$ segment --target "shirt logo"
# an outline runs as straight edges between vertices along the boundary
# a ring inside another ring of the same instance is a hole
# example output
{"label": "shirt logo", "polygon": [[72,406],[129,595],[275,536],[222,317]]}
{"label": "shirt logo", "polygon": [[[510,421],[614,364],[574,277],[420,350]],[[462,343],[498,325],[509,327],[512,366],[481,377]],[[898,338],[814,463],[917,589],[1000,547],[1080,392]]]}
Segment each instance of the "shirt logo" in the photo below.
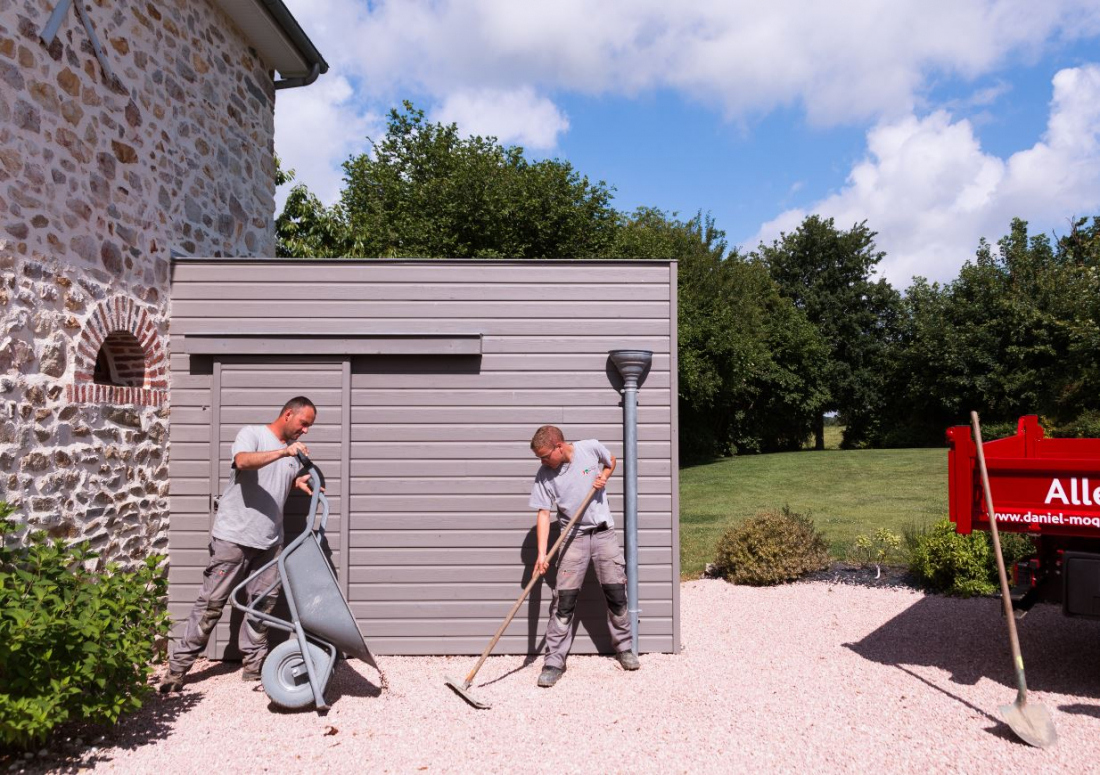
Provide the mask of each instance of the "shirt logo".
{"label": "shirt logo", "polygon": [[583,470],[583,472],[585,475],[589,474],[590,470],[593,470],[591,469],[587,468]]}

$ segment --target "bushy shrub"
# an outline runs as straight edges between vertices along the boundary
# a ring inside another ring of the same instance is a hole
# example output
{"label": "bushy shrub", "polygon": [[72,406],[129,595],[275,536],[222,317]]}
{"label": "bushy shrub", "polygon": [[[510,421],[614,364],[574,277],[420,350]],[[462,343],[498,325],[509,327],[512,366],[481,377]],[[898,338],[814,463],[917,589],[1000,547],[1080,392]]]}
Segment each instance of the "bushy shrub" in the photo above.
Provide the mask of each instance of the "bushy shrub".
{"label": "bushy shrub", "polygon": [[[1035,547],[1031,539],[1026,535],[1001,531],[999,534],[1004,562],[1011,584],[1012,570],[1015,563],[1029,558],[1035,554]],[[991,555],[991,572],[996,582],[997,572],[995,558]],[[987,539],[990,543],[992,552],[992,539],[990,534],[986,533]]]}
{"label": "bushy shrub", "polygon": [[[991,534],[983,531],[976,531],[968,535],[957,534],[953,523],[945,519],[925,529],[906,528],[905,543],[909,552],[911,572],[932,590],[965,597],[999,592],[999,580]],[[1035,552],[1031,541],[1027,536],[1001,531],[1000,538],[1004,563],[1009,574],[1014,563],[1029,557]]]}
{"label": "bushy shrub", "polygon": [[791,511],[786,505],[783,509],[762,511],[726,530],[717,543],[715,564],[716,572],[733,583],[757,586],[776,584],[795,579],[807,573],[825,568],[829,562],[829,554],[825,543],[808,517]]}
{"label": "bushy shrub", "polygon": [[23,546],[7,546],[9,537],[20,529],[8,519],[12,509],[0,501],[0,747],[27,747],[44,742],[53,728],[67,721],[115,723],[122,714],[139,708],[147,691],[155,642],[168,634],[169,622],[165,606],[167,581],[160,566],[164,558],[155,555],[133,570],[122,569],[111,563],[99,572],[87,570],[97,557],[86,542],[68,547],[61,540],[50,540],[42,530],[29,533]]}
{"label": "bushy shrub", "polygon": [[967,535],[958,534],[950,521],[945,519],[936,523],[916,540],[910,559],[910,570],[931,589],[965,597],[993,592],[994,587],[989,577],[989,565],[992,560],[990,546],[984,535],[978,532]]}
{"label": "bushy shrub", "polygon": [[1100,412],[1090,411],[1080,415],[1071,422],[1062,424],[1054,428],[1053,436],[1067,438],[1100,438]]}
{"label": "bushy shrub", "polygon": [[863,565],[880,565],[895,562],[902,558],[901,548],[903,541],[902,537],[885,528],[880,528],[871,534],[859,534],[846,552],[846,557],[849,561]]}
{"label": "bushy shrub", "polygon": [[1011,437],[1016,435],[1018,430],[1018,420],[1008,420],[1010,421],[982,423],[981,430],[983,442],[987,442],[1000,439]]}

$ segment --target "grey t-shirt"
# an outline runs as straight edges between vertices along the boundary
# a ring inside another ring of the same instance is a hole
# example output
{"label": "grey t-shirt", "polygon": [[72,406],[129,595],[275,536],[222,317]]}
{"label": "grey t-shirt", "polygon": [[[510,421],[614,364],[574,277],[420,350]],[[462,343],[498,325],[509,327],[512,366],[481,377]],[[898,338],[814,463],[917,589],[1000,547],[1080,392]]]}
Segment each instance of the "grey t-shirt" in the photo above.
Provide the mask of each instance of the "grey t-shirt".
{"label": "grey t-shirt", "polygon": [[[262,468],[254,470],[239,470],[234,466],[229,484],[220,500],[212,534],[215,538],[255,548],[265,549],[280,543],[283,538],[283,511],[286,500],[300,466],[295,457],[279,458]],[[283,449],[286,445],[272,433],[268,426],[246,426],[238,433],[231,451],[231,460],[240,452],[259,452]]]}
{"label": "grey t-shirt", "polygon": [[[558,510],[559,524],[564,527],[585,498],[602,469],[610,465],[612,455],[598,440],[590,439],[573,443],[573,462],[564,462],[557,470],[542,464],[536,475],[529,503],[530,507],[541,510]],[[591,528],[603,522],[614,528],[614,524],[606,497],[606,489],[599,490],[577,525],[583,529]]]}

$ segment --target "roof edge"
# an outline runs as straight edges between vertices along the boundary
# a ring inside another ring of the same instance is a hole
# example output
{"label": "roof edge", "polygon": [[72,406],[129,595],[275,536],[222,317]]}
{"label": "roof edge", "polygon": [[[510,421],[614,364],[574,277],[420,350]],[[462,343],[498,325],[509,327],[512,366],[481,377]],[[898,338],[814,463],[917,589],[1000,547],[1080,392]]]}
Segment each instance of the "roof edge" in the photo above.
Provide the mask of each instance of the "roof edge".
{"label": "roof edge", "polygon": [[293,263],[322,265],[333,264],[386,264],[395,265],[406,264],[431,265],[439,263],[492,265],[497,264],[561,264],[639,265],[644,264],[653,265],[677,263],[680,259],[676,258],[415,258],[317,258],[283,257],[256,257],[252,256],[226,257],[173,256],[169,259],[172,264],[192,263],[223,264],[235,263],[264,264],[286,264]]}
{"label": "roof edge", "polygon": [[329,68],[328,64],[289,10],[281,0],[254,0],[254,2],[260,2],[292,42],[296,46],[311,66],[318,65],[320,74],[326,73]]}

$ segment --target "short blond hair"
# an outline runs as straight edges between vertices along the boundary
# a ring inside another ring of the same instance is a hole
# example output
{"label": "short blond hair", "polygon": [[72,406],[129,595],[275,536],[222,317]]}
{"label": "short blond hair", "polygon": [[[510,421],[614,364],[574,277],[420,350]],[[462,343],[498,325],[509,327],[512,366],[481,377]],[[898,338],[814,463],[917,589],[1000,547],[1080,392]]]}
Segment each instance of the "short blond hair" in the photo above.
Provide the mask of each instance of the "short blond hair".
{"label": "short blond hair", "polygon": [[558,427],[551,425],[544,425],[537,430],[531,440],[530,444],[532,451],[548,447],[564,442],[564,436],[562,432]]}

